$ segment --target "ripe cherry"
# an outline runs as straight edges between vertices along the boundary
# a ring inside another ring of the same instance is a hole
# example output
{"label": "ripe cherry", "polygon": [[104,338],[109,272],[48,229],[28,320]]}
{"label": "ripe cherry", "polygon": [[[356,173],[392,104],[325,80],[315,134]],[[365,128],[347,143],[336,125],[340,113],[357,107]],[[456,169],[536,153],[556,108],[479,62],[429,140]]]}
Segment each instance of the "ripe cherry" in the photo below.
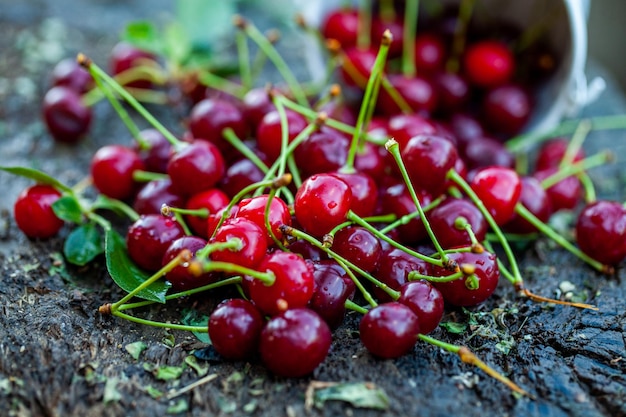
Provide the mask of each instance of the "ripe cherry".
{"label": "ripe cherry", "polygon": [[194,138],[207,140],[217,146],[226,157],[236,153],[231,145],[223,138],[223,130],[227,128],[231,128],[239,139],[243,140],[247,139],[248,133],[248,125],[241,110],[229,101],[216,98],[207,98],[199,102],[192,108],[189,120],[189,128]]}
{"label": "ripe cherry", "polygon": [[17,198],[14,204],[14,217],[18,227],[26,236],[32,239],[38,238],[45,239],[55,236],[63,226],[64,222],[56,216],[51,206],[61,197],[61,193],[50,185],[38,184],[24,189]]}
{"label": "ripe cherry", "polygon": [[407,306],[394,301],[386,304],[381,304],[366,313],[362,318],[359,327],[361,341],[369,352],[378,357],[388,359],[399,357],[409,352],[414,346],[420,332],[420,326],[418,316]]}
{"label": "ripe cherry", "polygon": [[428,334],[437,328],[444,314],[444,298],[440,291],[429,282],[425,280],[418,280],[404,283],[400,289],[400,296],[397,301],[402,304],[406,305],[418,316],[420,327],[421,334]]}
{"label": "ripe cherry", "polygon": [[626,207],[619,202],[599,200],[585,206],[579,215],[576,224],[576,240],[581,250],[594,259],[608,265],[616,265],[626,258]]}
{"label": "ripe cherry", "polygon": [[459,229],[456,225],[457,219],[461,218],[470,225],[473,232],[479,242],[482,242],[485,238],[487,230],[487,223],[484,217],[478,208],[469,200],[464,198],[460,199],[449,198],[429,212],[427,216],[431,227],[441,246],[445,249],[461,246],[467,246],[471,244],[471,240],[469,235],[465,229]]}
{"label": "ripe cherry", "polygon": [[[537,158],[535,166],[535,171],[541,171],[550,168],[555,168],[559,167],[567,149],[569,141],[565,138],[554,138],[545,142],[541,145],[537,154]],[[583,149],[579,148],[576,152],[572,161],[573,162],[577,162],[585,158],[585,154]]]}
{"label": "ripe cherry", "polygon": [[275,107],[266,88],[257,87],[249,90],[244,96],[242,100],[242,109],[244,117],[248,124],[250,131],[255,132],[264,116],[271,111],[275,109]]}
{"label": "ripe cherry", "polygon": [[[276,110],[272,110],[264,116],[257,128],[257,142],[259,150],[263,152],[267,157],[269,161],[274,161],[281,155],[282,133],[280,113]],[[288,136],[288,142],[290,142],[307,126],[307,122],[305,118],[297,112],[288,109],[284,112],[286,113]]]}
{"label": "ripe cherry", "polygon": [[315,261],[327,260],[328,258],[327,254],[324,251],[305,240],[301,239],[296,240],[296,241],[289,243],[288,247],[289,251],[297,254],[301,256],[306,260]]}
{"label": "ripe cherry", "polygon": [[360,268],[367,272],[371,272],[375,270],[381,257],[382,250],[379,240],[371,232],[364,228],[359,226],[348,226],[338,231],[335,235],[333,241],[332,248],[335,252]]}
{"label": "ripe cherry", "polygon": [[374,180],[368,174],[357,172],[353,173],[335,172],[331,175],[334,175],[347,183],[352,193],[352,200],[350,208],[354,213],[361,217],[367,217],[373,215],[377,205],[378,188]]}
{"label": "ripe cherry", "polygon": [[167,172],[171,179],[174,187],[180,195],[189,196],[214,187],[224,174],[225,168],[225,163],[222,155],[217,146],[210,142],[201,139],[197,139],[183,147],[171,157],[167,168]]}
{"label": "ripe cherry", "polygon": [[[212,272],[206,273],[199,276],[194,275],[188,268],[188,263],[184,263],[175,267],[165,274],[166,279],[172,284],[172,288],[177,291],[184,291],[206,285],[216,280],[217,274]],[[170,262],[184,250],[189,250],[193,257],[197,252],[205,247],[207,243],[205,239],[195,236],[183,236],[171,242],[163,256],[162,263],[162,267]]]}
{"label": "ripe cherry", "polygon": [[376,45],[380,45],[383,38],[383,34],[387,29],[390,32],[393,40],[389,46],[389,50],[388,54],[389,58],[399,57],[402,53],[404,33],[404,24],[403,19],[388,19],[384,20],[375,16],[371,23],[371,36],[372,44]]}
{"label": "ripe cherry", "polygon": [[128,252],[131,259],[140,267],[151,272],[155,272],[161,268],[163,256],[173,241],[184,236],[184,232],[180,224],[171,218],[166,217],[159,214],[150,214],[142,216],[131,225],[127,231],[126,240]]}
{"label": "ripe cherry", "polygon": [[[553,212],[561,210],[573,210],[581,200],[583,195],[583,189],[579,179],[574,176],[570,176],[545,189],[550,200]],[[559,168],[549,168],[534,173],[533,176],[540,181],[543,181],[557,172]]]}
{"label": "ripe cherry", "polygon": [[210,316],[208,324],[208,333],[214,348],[224,358],[232,360],[249,360],[255,357],[259,348],[260,337],[264,324],[264,320],[260,312],[251,302],[241,299],[229,299],[220,303]]}
{"label": "ripe cherry", "polygon": [[434,125],[430,119],[421,116],[417,114],[399,114],[390,117],[388,120],[388,127],[387,125],[388,136],[394,138],[398,143],[401,150],[405,147],[409,140],[414,136],[435,134],[437,131]]}
{"label": "ripe cherry", "polygon": [[349,139],[335,130],[325,129],[326,130],[314,132],[295,149],[294,156],[295,161],[304,178],[318,173],[335,171],[342,167],[346,161],[349,149],[350,143]]}
{"label": "ripe cherry", "polygon": [[99,192],[111,198],[122,200],[130,199],[135,193],[139,187],[138,183],[133,179],[133,173],[138,170],[143,170],[145,167],[138,154],[131,148],[120,145],[109,145],[99,148],[91,159],[91,175],[94,185]]}
{"label": "ripe cherry", "polygon": [[[435,88],[433,84],[429,79],[419,76],[408,77],[401,74],[393,74],[388,77],[390,83],[402,97],[411,110],[417,113],[429,115],[436,109],[438,99]],[[401,109],[389,93],[382,89],[378,98],[377,107],[380,112],[387,115],[392,115],[400,113]]]}
{"label": "ripe cherry", "polygon": [[492,166],[498,166],[510,168],[514,168],[515,164],[515,158],[513,154],[505,148],[502,142],[487,136],[479,136],[468,141],[465,145],[462,153],[462,157],[470,170],[480,168]]}
{"label": "ripe cherry", "polygon": [[260,346],[260,352],[263,363],[270,371],[279,376],[295,378],[310,374],[326,357],[330,348],[332,337],[329,327],[319,315],[310,309],[299,308],[289,310],[269,320],[261,333]]}
{"label": "ripe cherry", "polygon": [[258,225],[262,230],[266,239],[268,247],[275,244],[272,234],[280,241],[284,237],[279,227],[283,225],[291,226],[291,215],[287,204],[280,198],[275,196],[271,199],[268,216],[268,221],[271,232],[267,230],[265,213],[269,198],[268,194],[258,196],[244,199],[238,204],[238,210],[235,217],[242,217],[252,221]]}
{"label": "ripe cherry", "polygon": [[133,149],[137,152],[147,171],[159,173],[166,173],[169,159],[173,151],[173,148],[170,142],[156,129],[145,129],[140,132],[142,142],[141,144],[136,141],[133,144]]}
{"label": "ripe cherry", "polygon": [[[189,198],[185,204],[185,208],[190,210],[207,209],[209,214],[215,214],[228,205],[230,201],[229,197],[222,191],[216,188],[212,188],[193,195]],[[185,220],[193,232],[200,237],[208,238],[208,222],[207,218],[191,215],[185,216]]]}
{"label": "ripe cherry", "polygon": [[216,231],[211,239],[211,243],[223,243],[230,242],[236,238],[239,242],[239,247],[235,248],[222,249],[212,252],[210,256],[212,260],[216,261],[236,264],[248,268],[254,269],[265,257],[267,250],[267,244],[264,229],[251,220],[241,217],[226,220]]}
{"label": "ripe cherry", "polygon": [[516,84],[506,84],[494,88],[487,92],[483,100],[482,105],[483,118],[485,123],[492,131],[506,135],[513,135],[521,131],[530,118],[533,108],[531,97],[529,92],[521,86]]}
{"label": "ripe cherry", "polygon": [[[155,55],[149,52],[139,49],[132,45],[126,42],[119,42],[112,48],[110,59],[110,67],[113,75],[118,75],[132,68],[146,65],[149,66],[155,65],[156,57]],[[145,79],[138,79],[126,84],[127,87],[140,88],[150,88],[153,84],[147,76]]]}
{"label": "ripe cherry", "polygon": [[[408,283],[408,276],[409,272],[414,271],[426,275],[429,271],[428,265],[425,261],[394,247],[390,247],[382,253],[375,276],[383,283],[394,290],[400,290],[404,284]],[[391,297],[385,292],[377,287],[373,287],[373,293],[379,301],[383,302],[392,301]]]}
{"label": "ripe cherry", "polygon": [[91,123],[92,115],[91,109],[84,104],[79,93],[69,87],[61,86],[57,86],[50,89],[44,96],[42,107],[44,121],[50,133],[55,140],[59,142],[71,144],[75,143],[83,137],[87,132]]}
{"label": "ripe cherry", "polygon": [[507,45],[499,41],[493,40],[485,40],[469,45],[464,56],[464,72],[471,84],[481,87],[494,87],[502,85],[511,80],[515,69],[515,58],[512,52]]}
{"label": "ripe cherry", "polygon": [[219,184],[219,188],[232,198],[238,193],[246,187],[252,184],[262,181],[265,177],[263,171],[248,158],[243,158],[229,164]]}
{"label": "ripe cherry", "polygon": [[472,189],[483,203],[497,224],[501,226],[513,218],[515,206],[519,200],[521,192],[521,181],[518,174],[513,170],[509,168],[499,167],[494,166],[481,169],[474,175],[470,183]]}
{"label": "ripe cherry", "polygon": [[133,201],[133,209],[139,214],[161,214],[161,209],[164,204],[170,207],[182,208],[185,204],[185,199],[175,191],[169,178],[163,178],[150,181],[144,185],[137,193]]}
{"label": "ripe cherry", "polygon": [[434,76],[433,82],[434,82],[438,97],[438,110],[445,114],[449,114],[459,110],[470,100],[470,87],[467,81],[458,73],[440,72]]}
{"label": "ripe cherry", "polygon": [[75,58],[66,58],[56,64],[52,71],[51,81],[53,86],[64,86],[69,88],[81,95],[89,90],[93,87],[94,83],[93,79],[87,70],[80,65]]}
{"label": "ripe cherry", "polygon": [[368,79],[370,78],[372,69],[376,60],[377,52],[371,48],[365,49],[353,47],[345,50],[344,53],[340,73],[342,78],[346,85],[359,87],[361,89],[365,89]]}
{"label": "ripe cherry", "polygon": [[[380,196],[382,213],[388,214],[390,213],[395,214],[398,218],[415,212],[417,209],[409,192],[404,183],[396,183],[383,189]],[[406,223],[401,225],[396,229],[399,233],[399,238],[402,243],[409,244],[416,243],[428,236],[421,220],[418,216],[413,218]],[[432,196],[424,190],[419,189],[415,191],[422,206],[428,205],[432,200]]]}
{"label": "ripe cherry", "polygon": [[358,10],[350,8],[341,8],[330,11],[325,17],[321,25],[321,33],[325,39],[334,39],[338,41],[343,49],[355,46],[357,42],[358,32],[360,26],[359,21],[359,14]]}
{"label": "ripe cherry", "polygon": [[406,146],[402,150],[401,154],[409,175],[415,187],[426,190],[434,196],[441,194],[444,190],[446,182],[446,175],[455,165],[458,154],[455,146],[448,140],[436,135],[419,135],[410,139]]}
{"label": "ripe cherry", "polygon": [[426,33],[422,34],[418,34],[415,38],[415,67],[418,73],[431,75],[442,71],[446,60],[446,50],[443,39],[440,37],[431,33]]}
{"label": "ripe cherry", "polygon": [[[546,191],[541,185],[538,179],[530,176],[523,176],[521,179],[521,192],[519,202],[542,222],[547,222],[552,214],[552,206],[551,201]],[[504,226],[505,230],[512,233],[525,234],[536,232],[537,230],[533,225],[516,213],[512,219]]]}
{"label": "ripe cherry", "polygon": [[325,262],[313,262],[315,285],[315,289],[312,297],[308,305],[309,308],[318,313],[331,329],[336,329],[342,324],[346,312],[345,301],[353,297],[355,290],[355,286],[351,279],[346,275],[342,268],[337,265],[334,261],[327,261]]}

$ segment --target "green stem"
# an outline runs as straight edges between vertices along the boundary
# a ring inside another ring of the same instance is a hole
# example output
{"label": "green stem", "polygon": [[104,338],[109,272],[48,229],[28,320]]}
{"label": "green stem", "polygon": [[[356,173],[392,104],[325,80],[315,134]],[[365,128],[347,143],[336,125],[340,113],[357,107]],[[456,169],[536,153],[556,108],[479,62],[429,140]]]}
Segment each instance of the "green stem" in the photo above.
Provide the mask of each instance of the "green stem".
{"label": "green stem", "polygon": [[464,275],[463,271],[460,270],[450,275],[439,277],[421,274],[416,271],[412,271],[408,273],[407,278],[409,281],[422,280],[426,280],[430,282],[434,282],[441,283],[449,282],[457,280],[463,277]]}
{"label": "green stem", "polygon": [[[381,234],[386,234],[390,231],[396,228],[406,224],[413,219],[419,216],[419,212],[416,211],[411,213],[404,215],[380,230]],[[426,213],[439,205],[446,197],[445,195],[441,195],[427,205],[423,207],[423,211]]]}
{"label": "green stem", "polygon": [[241,153],[264,173],[268,173],[267,172],[269,168],[236,134],[232,128],[228,127],[222,131],[222,135],[226,141],[232,145],[236,149]]}
{"label": "green stem", "polygon": [[193,332],[204,333],[208,332],[208,326],[193,326],[168,323],[161,322],[138,318],[122,312],[118,310],[114,310],[111,314],[118,317],[125,319],[129,321],[144,325],[155,327],[164,328],[175,330],[188,331]]}
{"label": "green stem", "polygon": [[574,163],[575,156],[581,148],[584,141],[587,137],[591,129],[591,123],[587,120],[581,120],[568,145],[561,161],[558,168],[562,169]]}
{"label": "green stem", "polygon": [[261,281],[267,286],[272,286],[276,278],[272,272],[260,272],[256,270],[232,263],[206,260],[201,260],[204,273],[205,272],[211,272],[218,271],[216,272],[234,273],[240,275],[245,275]]}
{"label": "green stem", "polygon": [[369,310],[368,309],[361,306],[348,299],[345,302],[345,307],[350,310],[358,312],[362,314],[366,314]]}
{"label": "green stem", "polygon": [[592,168],[603,165],[612,160],[614,155],[609,151],[604,151],[574,163],[561,168],[553,174],[541,181],[541,186],[545,189],[549,188],[553,186],[564,179],[578,174]]}
{"label": "green stem", "polygon": [[246,36],[242,31],[237,31],[235,37],[236,35],[236,41],[238,57],[239,71],[242,85],[245,91],[249,91],[252,87],[253,84],[252,79],[252,74],[249,59],[250,55]]}
{"label": "green stem", "polygon": [[229,80],[207,71],[202,71],[198,73],[198,80],[205,86],[225,93],[233,96],[241,100],[247,91],[245,87]]}
{"label": "green stem", "polygon": [[584,199],[587,204],[597,201],[597,197],[594,184],[592,180],[589,175],[585,172],[580,172],[577,176],[580,182],[583,187],[584,193]]}
{"label": "green stem", "polygon": [[139,182],[148,182],[156,180],[160,180],[170,178],[167,174],[147,171],[141,170],[134,170],[132,176],[134,181]]}
{"label": "green stem", "polygon": [[384,76],[382,80],[382,86],[386,93],[391,97],[394,102],[400,109],[402,113],[406,114],[410,114],[414,112],[411,107],[404,98],[398,89],[397,90],[389,80],[387,76]]}
{"label": "green stem", "polygon": [[405,9],[403,35],[402,68],[403,75],[410,78],[415,77],[416,73],[415,60],[415,38],[417,31],[417,26],[419,10],[419,0],[406,0]]}
{"label": "green stem", "polygon": [[366,49],[370,47],[372,14],[371,13],[371,0],[361,0],[358,12],[359,12],[359,23],[357,39],[357,47],[360,49]]}

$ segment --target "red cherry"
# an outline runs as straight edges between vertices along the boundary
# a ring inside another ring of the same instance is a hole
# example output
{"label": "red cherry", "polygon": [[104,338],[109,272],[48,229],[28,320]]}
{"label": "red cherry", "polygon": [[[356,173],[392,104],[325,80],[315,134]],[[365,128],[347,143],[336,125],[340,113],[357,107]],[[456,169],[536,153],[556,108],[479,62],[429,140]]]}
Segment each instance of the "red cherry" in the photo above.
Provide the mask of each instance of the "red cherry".
{"label": "red cherry", "polygon": [[375,356],[387,359],[396,358],[408,353],[414,346],[420,332],[420,326],[418,316],[407,306],[394,301],[390,303],[381,304],[366,313],[361,320],[359,327],[361,341],[369,352]]}
{"label": "red cherry", "polygon": [[[538,171],[544,170],[550,168],[556,168],[560,165],[562,160],[565,155],[569,141],[565,138],[555,138],[547,141],[542,144],[539,149],[535,166],[535,170]],[[585,154],[583,149],[579,147],[574,157],[572,162],[577,162],[585,158]]]}
{"label": "red cherry", "polygon": [[429,212],[427,216],[431,227],[440,244],[444,249],[448,249],[460,246],[467,246],[471,244],[470,236],[464,229],[460,230],[455,226],[456,220],[460,217],[465,219],[469,224],[478,241],[482,242],[485,238],[487,230],[487,222],[478,208],[469,199],[457,199],[449,198]]}
{"label": "red cherry", "polygon": [[[398,218],[415,212],[417,209],[409,192],[404,183],[397,183],[383,189],[380,197],[382,212],[386,214],[390,213],[395,214]],[[421,220],[418,216],[413,218],[407,223],[400,226],[396,229],[399,233],[399,238],[401,242],[407,244],[416,243],[428,236]],[[416,193],[421,205],[424,206],[432,202],[432,196],[424,190],[418,189]]]}
{"label": "red cherry", "polygon": [[173,151],[172,145],[157,129],[144,129],[140,133],[144,145],[139,144],[138,142],[134,141],[133,148],[138,154],[143,163],[147,171],[159,173],[166,173],[169,159]]}
{"label": "red cherry", "polygon": [[[226,194],[219,189],[213,188],[195,194],[188,199],[185,205],[185,208],[190,210],[207,209],[209,214],[215,214],[228,205],[230,200]],[[185,220],[193,232],[197,235],[204,238],[208,238],[207,232],[208,230],[208,220],[199,216],[189,215],[185,216]]]}
{"label": "red cherry", "polygon": [[487,92],[483,100],[482,105],[483,117],[486,125],[493,131],[507,135],[513,135],[520,132],[527,123],[530,118],[533,108],[530,93],[525,89],[519,85],[513,84],[506,84],[494,88]]}
{"label": "red cherry", "polygon": [[268,218],[268,222],[271,230],[271,234],[267,229],[265,221],[266,207],[268,203],[269,195],[262,195],[260,196],[244,199],[238,204],[238,210],[235,217],[242,217],[252,221],[258,225],[264,232],[268,246],[274,246],[274,241],[271,235],[272,233],[278,240],[282,240],[283,235],[280,229],[281,225],[291,226],[291,215],[288,206],[281,198],[273,197],[270,203]]}
{"label": "red cherry", "polygon": [[332,248],[335,252],[360,268],[367,272],[373,272],[377,267],[382,251],[380,242],[371,232],[364,228],[359,226],[348,226],[338,231],[334,237]]}
{"label": "red cherry", "polygon": [[398,143],[402,151],[411,138],[418,135],[426,135],[435,134],[437,131],[431,120],[416,114],[400,114],[389,117],[388,126],[387,125],[388,136],[394,138]]}
{"label": "red cherry", "polygon": [[315,285],[315,289],[312,297],[308,305],[309,308],[318,313],[331,329],[336,329],[342,324],[346,311],[345,302],[353,296],[355,291],[355,286],[351,279],[346,275],[344,270],[333,261],[325,262],[313,262]]}
{"label": "red cherry", "polygon": [[[391,247],[382,252],[376,273],[376,277],[383,283],[394,290],[400,290],[404,284],[408,283],[408,273],[414,271],[426,275],[429,271],[428,264],[424,261],[397,248]],[[379,287],[374,287],[373,293],[379,301],[384,302],[392,301],[391,297]]]}
{"label": "red cherry", "polygon": [[232,241],[234,239],[238,239],[240,243],[240,247],[236,249],[227,249],[217,250],[211,253],[211,259],[215,261],[231,263],[253,269],[261,262],[265,256],[267,251],[267,245],[264,230],[254,222],[245,218],[237,217],[226,221],[219,227],[211,239],[211,243],[224,243]]}
{"label": "red cherry", "polygon": [[150,181],[143,186],[138,192],[133,201],[133,209],[139,214],[160,214],[163,204],[171,207],[182,208],[185,204],[185,199],[175,192],[169,177]]}
{"label": "red cherry", "polygon": [[444,298],[440,291],[429,282],[425,280],[419,280],[404,283],[400,289],[400,295],[398,302],[408,306],[418,316],[420,327],[421,334],[428,334],[437,328],[444,314]]}
{"label": "red cherry", "polygon": [[342,167],[346,161],[350,144],[350,140],[338,132],[334,130],[327,129],[322,131],[314,132],[297,147],[294,153],[294,158],[297,165],[304,177],[319,173],[335,171]]}
{"label": "red cherry", "polygon": [[222,302],[213,312],[210,316],[208,326],[208,332],[212,345],[219,354],[225,358],[232,360],[248,360],[253,358],[257,354],[259,347],[260,337],[264,324],[264,320],[261,314],[251,302],[241,299],[230,299]]}
{"label": "red cherry", "polygon": [[251,299],[254,303],[264,314],[277,315],[289,309],[305,307],[312,297],[314,289],[314,279],[312,270],[304,259],[293,253],[278,251],[267,255],[261,262],[256,270],[263,272],[270,272],[274,274],[276,280],[271,284],[267,284],[258,279],[247,276],[244,279],[244,285],[247,289]]}
{"label": "red cherry", "polygon": [[44,96],[42,107],[44,121],[50,133],[55,140],[59,142],[71,144],[78,142],[87,132],[91,123],[92,115],[91,109],[84,104],[79,93],[69,87],[61,86],[57,86],[50,89]]}
{"label": "red cherry", "polygon": [[433,195],[440,195],[444,190],[447,172],[454,167],[458,156],[456,147],[448,140],[436,135],[419,135],[410,139],[406,146],[402,150],[401,154],[409,175],[415,187],[428,191]]}
{"label": "red cherry", "polygon": [[471,180],[470,185],[473,190],[481,200],[498,225],[501,226],[513,218],[515,206],[519,200],[521,192],[521,182],[518,174],[512,169],[501,167],[488,167],[479,170]]}
{"label": "red cherry", "polygon": [[249,90],[244,96],[242,100],[242,109],[244,117],[248,124],[250,131],[255,132],[264,116],[271,111],[276,109],[266,88],[257,87]]}
{"label": "red cherry", "polygon": [[[281,120],[280,115],[277,110],[273,110],[265,115],[258,126],[257,131],[257,141],[259,150],[263,152],[267,157],[269,161],[275,161],[281,154],[282,135]],[[308,124],[305,118],[295,111],[285,110],[286,115],[288,135],[288,142],[291,142]]]}
{"label": "red cherry", "polygon": [[[582,199],[583,193],[583,188],[578,178],[574,176],[570,176],[545,189],[551,202],[553,212],[561,210],[571,210],[575,208]],[[533,176],[541,181],[551,176],[557,172],[559,168],[549,168],[534,173]]]}
{"label": "red cherry", "polygon": [[[533,177],[527,176],[521,177],[521,192],[519,202],[542,222],[547,222],[552,214],[552,206],[551,201],[547,193],[541,185],[539,180]],[[512,233],[525,234],[537,232],[535,227],[516,213],[511,221],[505,224],[505,230]]]}
{"label": "red cherry", "polygon": [[338,41],[343,49],[355,46],[357,42],[358,32],[360,26],[359,21],[359,14],[358,10],[347,8],[341,8],[339,9],[332,10],[325,16],[321,26],[321,32],[325,39],[334,39]]}
{"label": "red cherry", "polygon": [[45,239],[55,236],[63,226],[64,222],[56,216],[52,208],[53,203],[61,197],[61,193],[50,185],[37,184],[24,189],[18,196],[14,204],[14,217],[18,227],[26,236],[32,239],[38,238]]}
{"label": "red cherry", "polygon": [[332,337],[330,330],[325,322],[312,310],[301,308],[289,310],[270,319],[262,331],[259,349],[263,363],[273,373],[280,376],[293,378],[304,376],[311,373],[326,357],[330,348]]}
{"label": "red cherry", "polygon": [[163,256],[173,241],[184,236],[184,231],[178,222],[170,218],[157,214],[150,214],[142,216],[131,225],[127,231],[126,240],[129,257],[140,267],[151,272],[155,272],[161,268]]}
{"label": "red cherry", "polygon": [[370,78],[372,69],[376,60],[377,52],[372,49],[363,49],[354,47],[354,48],[345,49],[342,64],[340,71],[341,77],[346,85],[359,87],[361,89],[365,89],[368,79]]}
{"label": "red cherry", "polygon": [[418,73],[431,75],[439,72],[444,68],[446,57],[446,52],[444,42],[440,36],[428,33],[420,34],[415,37],[415,66]]}
{"label": "red cherry", "polygon": [[[120,74],[134,67],[145,65],[154,65],[154,61],[156,61],[156,56],[149,52],[137,48],[126,42],[119,42],[112,48],[110,59],[110,66],[112,74],[115,75]],[[125,87],[142,88],[149,88],[152,86],[152,82],[148,79],[139,79],[126,84]]]}
{"label": "red cherry", "polygon": [[[177,291],[184,291],[206,285],[216,280],[216,273],[206,273],[199,276],[194,275],[188,268],[188,264],[182,264],[175,267],[166,274],[166,279],[172,284],[172,288]],[[204,239],[196,236],[183,236],[171,242],[163,256],[162,263],[162,267],[170,262],[184,250],[188,250],[193,256],[197,252],[205,247],[207,243]]]}
{"label": "red cherry", "polygon": [[138,184],[133,178],[133,173],[138,170],[143,170],[145,167],[139,156],[133,149],[120,145],[107,145],[99,149],[93,156],[91,162],[91,175],[94,185],[99,192],[111,198],[122,200],[130,199],[138,189]]}
{"label": "red cherry", "polygon": [[226,171],[219,184],[219,188],[226,193],[229,197],[233,197],[246,187],[255,183],[262,181],[265,177],[263,171],[248,158],[242,158],[232,163],[227,167]]}
{"label": "red cherry", "polygon": [[352,173],[334,172],[333,175],[341,179],[347,183],[352,193],[352,200],[350,208],[354,213],[361,217],[367,217],[373,215],[377,205],[378,188],[374,180],[367,174],[358,172]]}
{"label": "red cherry", "polygon": [[[418,76],[409,77],[399,74],[393,74],[388,77],[390,83],[402,97],[411,109],[415,112],[426,114],[431,114],[435,109],[437,105],[437,96],[435,88],[431,81],[426,78]],[[401,109],[386,90],[381,90],[378,98],[377,107],[380,112],[387,115],[392,115],[400,113]]]}
{"label": "red cherry", "polygon": [[502,85],[511,80],[515,69],[515,58],[512,52],[507,45],[499,41],[493,40],[486,40],[469,45],[465,53],[464,60],[464,72],[471,84],[481,87],[494,87]]}
{"label": "red cherry", "polygon": [[462,157],[466,163],[469,169],[474,169],[492,166],[498,166],[510,168],[514,168],[515,164],[515,157],[500,141],[486,136],[480,136],[469,140],[465,145]]}
{"label": "red cherry", "polygon": [[626,207],[619,202],[599,200],[585,206],[579,215],[576,224],[576,240],[581,250],[594,259],[604,264],[611,265],[616,265],[626,258]]}
{"label": "red cherry", "polygon": [[327,260],[328,258],[327,254],[324,251],[305,240],[300,239],[288,244],[289,251],[297,254],[301,256],[306,260],[314,261]]}
{"label": "red cherry", "polygon": [[388,54],[389,58],[397,57],[402,54],[404,33],[404,24],[403,19],[385,20],[376,17],[372,19],[371,26],[371,39],[373,45],[380,45],[383,37],[383,33],[388,29],[391,34],[393,40],[389,46],[389,50]]}
{"label": "red cherry", "polygon": [[446,114],[449,114],[459,110],[469,101],[470,95],[470,87],[467,81],[460,74],[445,72],[440,72],[434,76],[434,82],[437,93],[439,99],[438,104],[438,110]]}
{"label": "red cherry", "polygon": [[86,92],[92,88],[94,84],[93,78],[91,76],[88,71],[79,64],[76,59],[70,58],[66,58],[56,64],[52,71],[52,85],[57,86],[65,86],[75,91],[80,95]]}
{"label": "red cherry", "polygon": [[225,168],[225,163],[222,155],[218,148],[212,143],[205,140],[197,139],[183,147],[171,157],[167,168],[167,172],[171,179],[174,187],[180,195],[189,196],[214,187],[224,174]]}

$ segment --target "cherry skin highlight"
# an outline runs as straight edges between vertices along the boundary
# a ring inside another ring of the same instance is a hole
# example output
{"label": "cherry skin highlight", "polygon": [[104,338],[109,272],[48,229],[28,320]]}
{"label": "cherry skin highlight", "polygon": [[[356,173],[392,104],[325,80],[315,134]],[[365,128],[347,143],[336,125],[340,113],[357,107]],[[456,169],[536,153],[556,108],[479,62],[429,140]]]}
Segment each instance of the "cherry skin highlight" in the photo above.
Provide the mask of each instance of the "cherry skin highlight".
{"label": "cherry skin highlight", "polygon": [[15,220],[19,229],[27,236],[32,239],[38,238],[45,239],[55,236],[63,226],[64,222],[56,216],[52,208],[52,204],[58,200],[61,196],[60,192],[51,186],[41,184],[37,184],[27,188],[20,193],[15,202],[13,211]]}

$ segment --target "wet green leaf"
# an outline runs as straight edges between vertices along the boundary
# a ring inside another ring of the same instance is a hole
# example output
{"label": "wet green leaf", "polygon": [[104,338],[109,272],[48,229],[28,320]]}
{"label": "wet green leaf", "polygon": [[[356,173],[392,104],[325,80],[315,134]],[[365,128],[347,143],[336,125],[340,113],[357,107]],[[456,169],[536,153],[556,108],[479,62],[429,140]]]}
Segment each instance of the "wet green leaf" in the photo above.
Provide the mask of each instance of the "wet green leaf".
{"label": "wet green leaf", "polygon": [[82,266],[85,265],[104,252],[104,248],[103,237],[98,226],[92,223],[87,223],[76,228],[68,235],[64,243],[63,251],[66,258],[71,264]]}
{"label": "wet green leaf", "polygon": [[467,328],[467,323],[447,322],[443,322],[439,325],[449,332],[455,334],[460,334],[465,332]]}
{"label": "wet green leaf", "polygon": [[[186,309],[182,311],[182,316],[181,320],[182,324],[189,326],[208,326],[209,317],[200,313],[195,310],[191,309]],[[193,332],[194,334],[201,342],[210,344],[211,342],[208,333]]]}
{"label": "wet green leaf", "polygon": [[138,341],[136,342],[130,343],[125,346],[126,351],[136,360],[138,359],[141,354],[147,347],[147,345],[142,341]]}
{"label": "wet green leaf", "polygon": [[348,402],[354,407],[375,409],[380,410],[386,410],[389,406],[389,399],[385,392],[372,384],[360,383],[344,383],[317,390],[314,396],[314,403],[316,407],[321,409],[326,401],[333,400]]}
{"label": "wet green leaf", "polygon": [[[120,234],[113,230],[108,230],[106,234],[106,263],[108,271],[112,278],[119,287],[128,292],[132,291],[142,283],[149,278],[149,274],[133,263],[127,252],[125,241]],[[137,297],[161,303],[165,303],[165,296],[171,285],[167,281],[161,280],[153,283],[148,287],[138,293]]]}
{"label": "wet green leaf", "polygon": [[144,391],[149,394],[152,398],[157,399],[163,396],[163,392],[155,388],[150,385],[149,385],[144,388]]}
{"label": "wet green leaf", "polygon": [[52,204],[52,208],[56,216],[62,220],[69,222],[78,224],[82,222],[83,218],[82,210],[80,204],[78,200],[75,196],[71,195],[66,195],[61,197],[56,201]]}
{"label": "wet green leaf", "polygon": [[155,376],[158,380],[169,381],[178,379],[182,374],[185,368],[184,366],[159,366],[156,371]]}
{"label": "wet green leaf", "polygon": [[41,184],[47,184],[52,186],[58,190],[61,191],[71,192],[71,188],[62,183],[55,178],[41,171],[32,168],[24,167],[12,167],[0,166],[0,170],[16,175],[31,179]]}

